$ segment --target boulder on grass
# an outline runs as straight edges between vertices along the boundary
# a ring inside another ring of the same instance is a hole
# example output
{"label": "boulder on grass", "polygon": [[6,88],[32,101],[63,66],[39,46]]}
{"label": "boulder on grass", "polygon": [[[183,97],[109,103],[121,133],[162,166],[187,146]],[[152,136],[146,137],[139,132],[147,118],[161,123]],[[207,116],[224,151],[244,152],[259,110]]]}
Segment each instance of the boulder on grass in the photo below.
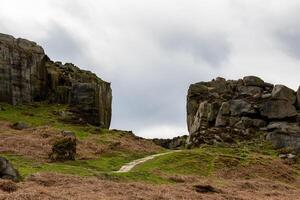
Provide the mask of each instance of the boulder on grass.
{"label": "boulder on grass", "polygon": [[27,123],[23,122],[17,122],[15,123],[11,126],[11,127],[16,130],[22,130],[26,129],[30,127]]}
{"label": "boulder on grass", "polygon": [[56,140],[52,147],[52,151],[49,155],[49,159],[54,162],[57,161],[63,162],[61,161],[75,160],[76,153],[76,149],[77,143],[76,137],[69,135],[71,136],[65,136]]}
{"label": "boulder on grass", "polygon": [[0,157],[0,179],[7,179],[11,180],[16,181],[16,182],[20,180],[21,178],[19,174],[19,173],[6,158],[2,157]]}

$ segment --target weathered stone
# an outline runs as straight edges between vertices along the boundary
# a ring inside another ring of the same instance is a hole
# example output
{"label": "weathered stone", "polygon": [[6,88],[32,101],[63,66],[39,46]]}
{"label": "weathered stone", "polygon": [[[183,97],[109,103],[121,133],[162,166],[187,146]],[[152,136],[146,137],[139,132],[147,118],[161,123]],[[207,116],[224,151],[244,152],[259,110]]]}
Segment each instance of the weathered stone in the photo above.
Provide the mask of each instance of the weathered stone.
{"label": "weathered stone", "polygon": [[215,121],[218,114],[220,108],[220,104],[217,102],[215,102],[208,105],[208,117],[207,115],[208,122],[213,122]]}
{"label": "weathered stone", "polygon": [[297,101],[296,106],[299,110],[300,108],[300,85],[297,91],[297,96],[296,94],[297,97]]}
{"label": "weathered stone", "polygon": [[237,100],[232,100],[229,102],[230,106],[230,112],[232,116],[240,116],[244,114],[253,114],[257,112],[252,108],[251,104],[243,100],[239,99]]}
{"label": "weathered stone", "polygon": [[242,117],[240,121],[237,123],[236,123],[234,127],[241,129],[245,129],[249,128],[253,126],[253,120],[250,118],[246,117]]}
{"label": "weathered stone", "polygon": [[205,102],[202,102],[199,107],[195,117],[194,120],[194,121],[191,127],[191,133],[194,133],[200,130],[201,126],[203,128],[207,128],[208,126],[208,122],[207,118],[208,114],[208,105],[209,105],[206,100]]}
{"label": "weathered stone", "polygon": [[229,120],[229,125],[230,127],[234,127],[234,125],[240,121],[240,118],[238,117],[230,117]]}
{"label": "weathered stone", "polygon": [[258,128],[265,127],[267,125],[266,121],[265,121],[261,119],[252,119],[253,121],[253,126]]}
{"label": "weathered stone", "polygon": [[111,112],[112,94],[110,84],[102,80],[89,71],[81,70],[73,64],[67,63],[63,65],[61,62],[55,62],[51,61],[40,46],[33,42],[23,39],[17,39],[8,35],[0,34],[0,102],[6,102],[15,105],[47,100],[52,103],[69,104],[76,110],[76,114],[86,122],[91,124],[100,126],[104,128],[109,128],[111,119]]}
{"label": "weathered stone", "polygon": [[283,132],[279,131],[281,130],[278,130],[268,133],[266,139],[272,142],[275,148],[279,148],[277,149],[284,148],[290,148],[294,150],[296,154],[300,154],[300,134],[290,134]]}
{"label": "weathered stone", "polygon": [[19,173],[6,158],[2,157],[0,157],[0,178],[3,179],[9,179],[15,181],[19,181],[21,177],[20,177]]}
{"label": "weathered stone", "polygon": [[222,115],[230,115],[230,104],[227,102],[223,102],[220,109],[219,113]]}
{"label": "weathered stone", "polygon": [[287,101],[283,100],[272,100],[265,102],[262,107],[260,112],[262,116],[266,117],[270,119],[282,119],[284,118],[296,116],[297,114],[295,107]]}
{"label": "weathered stone", "polygon": [[294,104],[296,100],[296,98],[295,91],[283,85],[275,85],[272,91],[272,99],[283,100],[285,100],[289,102],[290,104]]}
{"label": "weathered stone", "polygon": [[216,121],[215,126],[218,127],[224,127],[228,125],[229,123],[229,117],[228,116],[218,115]]}
{"label": "weathered stone", "polygon": [[255,86],[242,86],[238,88],[241,95],[256,96],[261,96],[262,90],[262,88]]}
{"label": "weathered stone", "polygon": [[220,127],[228,125],[229,121],[230,109],[230,104],[227,102],[223,102],[221,106],[216,119],[215,126]]}
{"label": "weathered stone", "polygon": [[247,76],[243,78],[244,85],[247,86],[254,86],[263,87],[264,85],[264,81],[258,77],[254,76]]}
{"label": "weathered stone", "polygon": [[272,97],[272,94],[270,93],[266,93],[268,94],[264,94],[260,97],[263,99],[267,99]]}
{"label": "weathered stone", "polygon": [[279,130],[280,132],[290,134],[300,134],[300,127],[299,125],[295,123],[281,122],[272,122],[265,128],[269,131]]}

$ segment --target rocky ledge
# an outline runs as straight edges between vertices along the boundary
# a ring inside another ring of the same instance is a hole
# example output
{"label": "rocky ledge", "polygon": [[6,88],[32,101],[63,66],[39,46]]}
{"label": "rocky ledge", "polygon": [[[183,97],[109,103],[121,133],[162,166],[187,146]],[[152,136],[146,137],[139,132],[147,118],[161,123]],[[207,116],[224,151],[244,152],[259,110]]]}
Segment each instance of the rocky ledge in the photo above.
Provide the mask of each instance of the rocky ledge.
{"label": "rocky ledge", "polygon": [[65,64],[51,61],[42,48],[34,42],[23,39],[17,39],[12,36],[0,34],[0,102],[6,102],[14,105],[21,104],[26,104],[41,101],[48,101],[52,103],[69,104],[72,112],[77,120],[106,128],[109,128],[111,119],[111,113],[112,93],[110,83],[104,81],[91,72],[80,69],[74,65],[69,63]]}
{"label": "rocky ledge", "polygon": [[209,82],[201,82],[193,84],[189,87],[187,98],[187,121],[189,133],[189,137],[188,142],[190,146],[198,146],[204,143],[234,142],[238,140],[243,140],[258,136],[265,137],[273,143],[276,148],[289,148],[300,154],[300,86],[297,92],[283,85],[275,85],[265,82],[258,77],[252,76],[248,76],[238,80],[227,80],[219,77]]}

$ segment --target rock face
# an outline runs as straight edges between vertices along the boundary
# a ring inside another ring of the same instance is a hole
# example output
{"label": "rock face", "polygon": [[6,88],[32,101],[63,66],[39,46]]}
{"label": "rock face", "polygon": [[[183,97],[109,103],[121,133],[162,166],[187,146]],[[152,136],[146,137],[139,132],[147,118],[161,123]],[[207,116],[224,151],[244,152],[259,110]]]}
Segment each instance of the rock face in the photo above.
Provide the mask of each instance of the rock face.
{"label": "rock face", "polygon": [[[198,146],[204,143],[233,142],[237,140],[241,140],[248,139],[257,135],[257,133],[266,133],[268,139],[274,143],[274,145],[280,148],[286,147],[290,147],[298,151],[300,144],[300,113],[297,109],[299,105],[299,89],[297,93],[288,87],[281,85],[273,85],[269,83],[265,83],[262,79],[254,76],[248,76],[238,80],[226,80],[223,78],[217,78],[209,82],[199,82],[190,86],[187,97],[187,121],[189,133],[188,143],[192,146]],[[269,126],[275,122],[281,124],[281,126],[277,125]]]}
{"label": "rock face", "polygon": [[23,39],[17,39],[8,35],[0,34],[0,102],[6,102],[15,105],[47,100],[52,103],[70,104],[73,112],[83,120],[91,124],[100,126],[104,128],[110,128],[111,113],[112,93],[110,83],[105,82],[92,73],[88,71],[81,70],[74,65],[69,63],[63,64],[59,62],[52,62],[45,53],[42,47],[33,42]]}

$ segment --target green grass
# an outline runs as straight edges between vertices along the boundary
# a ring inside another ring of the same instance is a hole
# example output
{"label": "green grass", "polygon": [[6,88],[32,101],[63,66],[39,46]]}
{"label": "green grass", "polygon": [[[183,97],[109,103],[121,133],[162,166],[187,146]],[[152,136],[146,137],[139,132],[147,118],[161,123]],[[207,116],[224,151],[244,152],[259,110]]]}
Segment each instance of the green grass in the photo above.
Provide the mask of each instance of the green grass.
{"label": "green grass", "polygon": [[[0,120],[9,121],[13,123],[18,122],[24,122],[32,126],[39,126],[48,125],[53,127],[59,130],[68,130],[74,132],[78,138],[83,139],[89,136],[89,133],[96,131],[96,127],[91,125],[78,125],[65,123],[59,120],[59,116],[53,113],[67,110],[67,105],[55,104],[40,103],[36,103],[33,105],[26,105],[14,106],[7,104],[0,104],[6,110],[0,112]],[[104,133],[108,131],[103,129],[102,132]]]}
{"label": "green grass", "polygon": [[109,172],[116,171],[123,165],[131,161],[146,156],[142,154],[125,153],[119,152],[114,153],[105,154],[100,157],[96,159],[87,160],[83,160],[69,161],[61,163],[49,163],[39,162],[32,159],[29,159],[19,155],[1,154],[1,156],[5,157],[12,162],[12,163],[19,171],[22,177],[24,178],[32,174],[39,172],[52,172],[82,176],[91,176]]}
{"label": "green grass", "polygon": [[189,150],[184,150],[179,152],[175,152],[157,157],[147,162],[137,166],[130,172],[122,174],[115,174],[112,176],[127,180],[144,181],[158,183],[170,183],[175,182],[168,178],[170,177],[180,175],[188,176],[205,177],[212,176],[216,172],[225,168],[234,170],[242,166],[248,166],[252,164],[264,162],[263,156],[267,156],[271,159],[277,159],[277,152],[271,148],[273,147],[268,143],[262,142],[258,142],[255,144],[245,144],[245,143],[233,146],[224,147],[212,146],[204,146],[200,148]]}

